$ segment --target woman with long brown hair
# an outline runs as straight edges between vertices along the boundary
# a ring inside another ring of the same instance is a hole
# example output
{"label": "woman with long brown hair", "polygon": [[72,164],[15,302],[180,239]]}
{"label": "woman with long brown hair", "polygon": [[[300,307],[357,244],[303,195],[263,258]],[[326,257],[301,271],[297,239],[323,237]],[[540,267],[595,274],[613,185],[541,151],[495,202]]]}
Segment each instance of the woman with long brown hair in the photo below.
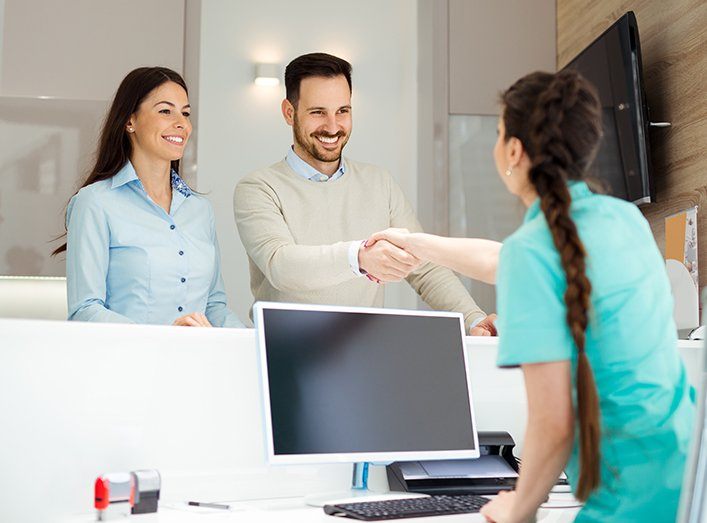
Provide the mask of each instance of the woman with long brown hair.
{"label": "woman with long brown hair", "polygon": [[510,192],[518,196],[528,209],[522,226],[501,244],[485,240],[443,238],[391,229],[375,235],[368,242],[386,238],[421,259],[445,265],[467,275],[497,285],[499,366],[522,366],[528,399],[528,417],[520,475],[514,493],[502,493],[481,510],[490,522],[511,523],[531,521],[565,467],[575,496],[586,503],[575,520],[585,522],[675,522],[685,460],[693,422],[694,396],[677,350],[672,298],[663,260],[645,219],[633,204],[592,192],[584,181],[601,139],[601,107],[593,87],[574,71],[532,74],[518,80],[501,96],[502,108],[494,157],[499,175]]}
{"label": "woman with long brown hair", "polygon": [[209,201],[192,191],[179,175],[179,164],[192,129],[189,116],[191,111],[185,82],[178,73],[164,67],[141,67],[130,72],[120,84],[106,118],[101,134],[95,163],[81,189],[69,201],[66,216],[67,241],[52,253],[67,252],[67,286],[69,319],[82,321],[159,324],[187,326],[243,326],[237,317],[228,309],[221,273],[213,210]]}

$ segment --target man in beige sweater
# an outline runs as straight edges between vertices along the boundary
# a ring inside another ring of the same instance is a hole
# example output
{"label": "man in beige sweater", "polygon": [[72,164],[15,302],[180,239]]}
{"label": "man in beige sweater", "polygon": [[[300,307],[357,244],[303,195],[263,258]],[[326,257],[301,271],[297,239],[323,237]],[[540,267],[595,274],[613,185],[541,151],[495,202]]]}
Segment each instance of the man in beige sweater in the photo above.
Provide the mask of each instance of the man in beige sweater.
{"label": "man in beige sweater", "polygon": [[411,206],[390,174],[381,168],[342,157],[342,151],[351,133],[351,65],[342,59],[321,52],[298,57],[287,66],[285,74],[286,98],[282,103],[283,117],[293,129],[294,143],[284,160],[248,175],[237,184],[234,195],[234,211],[239,234],[249,258],[252,292],[256,300],[378,307],[383,305],[384,283],[405,279],[433,309],[463,312],[467,329],[478,335],[495,335],[493,319],[481,311],[456,276],[450,270],[428,263],[422,264],[407,252],[383,240],[367,248],[364,241],[372,234],[390,227],[422,231]]}

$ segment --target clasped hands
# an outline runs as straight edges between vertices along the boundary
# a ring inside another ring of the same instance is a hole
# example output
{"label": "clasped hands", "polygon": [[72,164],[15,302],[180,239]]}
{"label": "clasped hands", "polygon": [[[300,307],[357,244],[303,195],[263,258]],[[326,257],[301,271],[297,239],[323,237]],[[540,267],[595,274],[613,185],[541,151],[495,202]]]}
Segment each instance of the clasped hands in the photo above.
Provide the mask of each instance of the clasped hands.
{"label": "clasped hands", "polygon": [[378,283],[387,283],[400,281],[405,278],[422,264],[422,260],[417,257],[406,249],[406,240],[410,234],[407,229],[399,229],[391,228],[374,234],[360,245],[358,255],[359,267],[365,272],[369,279]]}
{"label": "clasped hands", "polygon": [[[391,228],[376,233],[360,245],[358,254],[359,268],[363,270],[371,281],[378,283],[396,282],[405,278],[425,261],[415,249],[412,240],[415,234],[404,228]],[[496,314],[490,314],[470,329],[470,334],[480,336],[497,336],[495,325]]]}

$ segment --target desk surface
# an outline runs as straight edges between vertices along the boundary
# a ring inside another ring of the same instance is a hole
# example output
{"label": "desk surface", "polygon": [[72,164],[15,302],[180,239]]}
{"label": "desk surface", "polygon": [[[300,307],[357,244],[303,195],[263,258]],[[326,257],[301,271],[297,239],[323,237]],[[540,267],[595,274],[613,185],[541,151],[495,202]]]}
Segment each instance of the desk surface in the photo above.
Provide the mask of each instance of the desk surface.
{"label": "desk surface", "polygon": [[[318,523],[330,523],[355,520],[344,518],[336,518],[326,515],[322,509],[305,505],[302,498],[285,498],[281,499],[231,503],[231,510],[207,509],[196,507],[188,507],[183,503],[161,503],[159,513],[133,516],[121,521],[139,523],[197,523],[201,522],[218,523]],[[537,521],[543,523],[563,523],[573,521],[579,509],[552,508],[539,510]],[[413,523],[453,523],[457,522],[480,523],[487,521],[479,514],[464,514],[451,516],[418,518],[401,520]],[[62,520],[62,523],[87,523],[96,521],[95,513]]]}

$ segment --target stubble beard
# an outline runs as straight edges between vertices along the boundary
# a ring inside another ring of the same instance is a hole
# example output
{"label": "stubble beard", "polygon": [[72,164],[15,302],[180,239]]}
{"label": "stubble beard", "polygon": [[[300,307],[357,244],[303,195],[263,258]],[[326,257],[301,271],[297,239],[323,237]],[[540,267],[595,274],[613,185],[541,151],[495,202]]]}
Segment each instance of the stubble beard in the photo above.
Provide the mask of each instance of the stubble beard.
{"label": "stubble beard", "polygon": [[[307,136],[302,130],[295,115],[293,126],[294,136],[296,144],[318,161],[327,163],[340,162],[341,156],[348,139],[342,132],[336,134],[344,139],[338,149],[334,151],[320,151],[317,147],[318,140],[315,135]],[[307,140],[311,137],[311,141]]]}

